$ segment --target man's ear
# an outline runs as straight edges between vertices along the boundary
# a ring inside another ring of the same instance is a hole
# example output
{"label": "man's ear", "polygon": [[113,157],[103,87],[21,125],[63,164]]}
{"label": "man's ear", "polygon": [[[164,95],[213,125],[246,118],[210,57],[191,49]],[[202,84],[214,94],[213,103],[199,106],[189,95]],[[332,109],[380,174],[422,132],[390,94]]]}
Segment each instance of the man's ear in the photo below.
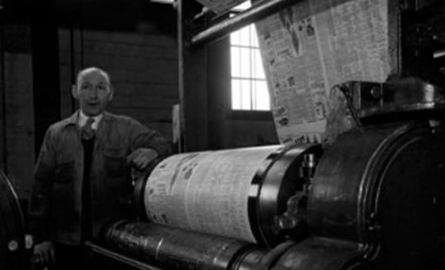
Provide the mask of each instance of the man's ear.
{"label": "man's ear", "polygon": [[77,89],[76,85],[72,85],[72,94],[73,98],[78,99],[78,96]]}
{"label": "man's ear", "polygon": [[111,85],[110,87],[110,93],[108,97],[108,101],[111,101],[114,95],[114,89]]}

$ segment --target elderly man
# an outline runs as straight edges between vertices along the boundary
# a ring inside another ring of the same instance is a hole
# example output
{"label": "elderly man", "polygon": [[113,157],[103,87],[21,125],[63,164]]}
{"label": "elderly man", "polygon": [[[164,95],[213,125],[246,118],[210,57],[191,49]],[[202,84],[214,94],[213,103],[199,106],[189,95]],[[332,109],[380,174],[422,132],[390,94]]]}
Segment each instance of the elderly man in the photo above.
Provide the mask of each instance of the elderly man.
{"label": "elderly man", "polygon": [[35,259],[39,264],[56,265],[56,269],[69,269],[79,267],[83,253],[82,242],[96,238],[103,224],[125,217],[132,192],[131,169],[143,170],[148,168],[153,161],[171,154],[171,144],[156,131],[148,128],[130,117],[111,114],[105,110],[108,103],[112,100],[114,92],[109,75],[99,68],[91,67],[79,72],[76,85],[72,89],[72,96],[78,100],[80,109],[71,116],[50,126],[45,135],[35,169],[35,181],[30,204],[30,232],[34,237],[36,244],[34,248]]}

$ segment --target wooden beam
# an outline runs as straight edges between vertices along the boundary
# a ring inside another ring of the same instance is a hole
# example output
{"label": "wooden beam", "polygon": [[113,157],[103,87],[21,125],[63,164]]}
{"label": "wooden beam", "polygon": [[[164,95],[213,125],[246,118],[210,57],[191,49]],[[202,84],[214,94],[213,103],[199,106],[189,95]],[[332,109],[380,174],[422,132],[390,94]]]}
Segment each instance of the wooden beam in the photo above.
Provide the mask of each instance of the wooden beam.
{"label": "wooden beam", "polygon": [[208,118],[207,85],[207,56],[206,47],[195,48],[191,48],[188,43],[191,35],[190,30],[191,27],[190,20],[202,6],[193,1],[183,0],[178,0],[177,4],[178,14],[178,47],[180,108],[181,121],[182,145],[180,152],[200,151],[208,149]]}

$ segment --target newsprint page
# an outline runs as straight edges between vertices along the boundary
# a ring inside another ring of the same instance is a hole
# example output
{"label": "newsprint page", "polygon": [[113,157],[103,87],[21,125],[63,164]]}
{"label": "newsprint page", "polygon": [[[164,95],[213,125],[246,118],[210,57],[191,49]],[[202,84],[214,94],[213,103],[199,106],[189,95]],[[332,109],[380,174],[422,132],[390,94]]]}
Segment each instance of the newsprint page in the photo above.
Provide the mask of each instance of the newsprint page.
{"label": "newsprint page", "polygon": [[306,0],[289,7],[256,23],[257,32],[273,110],[274,119],[280,143],[307,142],[322,142],[326,136],[326,120],[333,106],[330,101],[335,101],[335,93],[330,90],[337,84],[349,81],[363,81],[384,82],[389,74],[397,70],[397,23],[392,22],[390,12],[397,12],[391,7],[393,0],[334,0],[328,1]]}

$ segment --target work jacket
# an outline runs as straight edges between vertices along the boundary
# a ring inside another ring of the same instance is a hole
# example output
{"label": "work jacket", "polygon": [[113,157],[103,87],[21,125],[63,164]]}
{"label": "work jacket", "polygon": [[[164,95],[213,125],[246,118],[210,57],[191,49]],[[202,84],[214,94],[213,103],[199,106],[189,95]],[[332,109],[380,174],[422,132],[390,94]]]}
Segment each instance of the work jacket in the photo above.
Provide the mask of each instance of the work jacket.
{"label": "work jacket", "polygon": [[[76,112],[70,117],[50,126],[45,135],[34,172],[35,181],[30,203],[29,220],[30,233],[34,235],[36,243],[47,240],[70,244],[79,244],[81,233],[82,193],[82,184],[84,165],[84,154],[78,122],[79,112]],[[171,144],[156,131],[149,129],[134,119],[105,112],[103,117],[97,129],[90,172],[90,191],[91,215],[93,236],[97,236],[104,225],[115,220],[126,217],[131,200],[132,186],[129,166],[126,159],[129,154],[139,148],[154,148],[158,153],[159,157],[165,157],[171,153]]]}

